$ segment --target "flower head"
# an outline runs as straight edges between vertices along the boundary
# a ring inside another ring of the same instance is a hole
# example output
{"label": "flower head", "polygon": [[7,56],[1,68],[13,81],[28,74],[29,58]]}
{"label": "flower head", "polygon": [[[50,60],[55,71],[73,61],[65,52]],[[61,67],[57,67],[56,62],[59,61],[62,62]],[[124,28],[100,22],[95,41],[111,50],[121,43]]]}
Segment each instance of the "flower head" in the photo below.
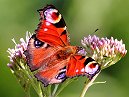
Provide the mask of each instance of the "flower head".
{"label": "flower head", "polygon": [[7,64],[7,66],[11,69],[12,73],[16,76],[20,84],[21,84],[25,91],[27,91],[29,87],[27,86],[30,85],[30,81],[28,77],[29,75],[30,77],[31,72],[29,72],[29,69],[27,65],[26,64],[26,58],[24,54],[24,52],[27,48],[28,43],[31,36],[31,35],[28,31],[26,34],[26,40],[25,40],[22,38],[20,38],[20,42],[18,45],[13,38],[12,40],[14,42],[15,46],[15,47],[11,49],[9,47],[7,51],[9,53],[10,63]]}
{"label": "flower head", "polygon": [[20,42],[18,45],[13,38],[12,40],[15,44],[15,48],[11,49],[9,47],[7,51],[9,54],[8,58],[9,56],[10,59],[10,63],[7,64],[8,66],[9,67],[13,70],[15,70],[16,66],[15,64],[19,64],[20,61],[18,60],[24,60],[24,63],[26,59],[24,53],[23,55],[24,52],[27,48],[28,43],[31,36],[31,35],[28,31],[26,34],[26,40],[25,40],[22,38],[20,38]]}
{"label": "flower head", "polygon": [[126,55],[127,51],[125,48],[125,43],[124,45],[122,40],[118,41],[119,40],[115,39],[112,37],[110,39],[106,38],[100,38],[94,35],[95,36],[91,36],[89,35],[88,37],[84,37],[84,38],[81,42],[84,47],[86,51],[88,56],[92,57],[94,59],[103,66],[101,67],[104,68],[105,68],[116,63],[118,61],[123,57]]}

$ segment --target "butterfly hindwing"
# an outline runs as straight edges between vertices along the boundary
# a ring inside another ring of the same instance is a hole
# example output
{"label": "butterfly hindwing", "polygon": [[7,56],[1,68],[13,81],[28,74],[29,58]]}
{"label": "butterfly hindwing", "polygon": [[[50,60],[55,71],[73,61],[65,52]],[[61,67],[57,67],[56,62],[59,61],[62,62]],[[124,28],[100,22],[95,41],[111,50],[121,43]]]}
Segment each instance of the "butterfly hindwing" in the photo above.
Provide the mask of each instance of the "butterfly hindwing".
{"label": "butterfly hindwing", "polygon": [[30,39],[28,44],[27,51],[26,50],[25,54],[27,58],[28,64],[29,65],[31,70],[35,70],[39,68],[44,65],[44,66],[49,62],[50,58],[50,56],[52,56],[56,48],[55,49],[46,43],[40,41],[36,38],[35,33]]}
{"label": "butterfly hindwing", "polygon": [[56,64],[52,63],[54,62],[48,64],[51,65],[49,64],[53,65],[49,67],[49,66],[44,69],[38,71],[35,76],[37,77],[39,81],[41,81],[44,85],[45,86],[49,85],[50,84],[56,83],[60,83],[66,79],[67,78],[65,72],[66,74],[66,69],[64,68],[67,63],[67,61],[65,60],[61,61],[56,62]]}

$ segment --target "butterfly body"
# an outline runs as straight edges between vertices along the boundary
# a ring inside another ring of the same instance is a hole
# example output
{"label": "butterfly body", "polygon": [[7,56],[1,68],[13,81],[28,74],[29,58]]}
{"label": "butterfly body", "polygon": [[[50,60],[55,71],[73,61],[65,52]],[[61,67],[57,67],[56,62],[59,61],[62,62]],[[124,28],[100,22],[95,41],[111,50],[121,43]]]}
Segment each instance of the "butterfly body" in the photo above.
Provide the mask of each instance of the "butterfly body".
{"label": "butterfly body", "polygon": [[35,73],[35,77],[44,84],[44,86],[55,83],[59,83],[63,81],[68,78],[71,78],[76,76],[85,75],[91,78],[100,70],[100,68],[99,64],[95,62],[96,61],[89,57],[86,57],[78,53],[82,48],[77,46],[71,46],[70,43],[67,30],[66,28],[67,28],[63,18],[56,8],[52,5],[49,5],[44,8],[39,10],[38,10],[40,14],[40,22],[35,32],[36,32],[30,39],[28,44],[27,49],[25,53],[27,60],[27,62],[29,66],[32,71],[38,71]]}

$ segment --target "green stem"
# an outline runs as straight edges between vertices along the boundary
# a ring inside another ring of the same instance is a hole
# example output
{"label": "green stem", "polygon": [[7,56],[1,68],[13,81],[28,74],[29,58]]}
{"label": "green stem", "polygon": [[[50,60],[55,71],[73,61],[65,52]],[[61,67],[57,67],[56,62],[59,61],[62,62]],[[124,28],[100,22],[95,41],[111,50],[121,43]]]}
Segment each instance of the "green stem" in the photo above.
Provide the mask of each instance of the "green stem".
{"label": "green stem", "polygon": [[21,65],[23,69],[22,70],[24,73],[26,77],[27,75],[28,80],[29,79],[32,86],[39,96],[39,97],[43,97],[43,96],[40,84],[39,82],[34,82],[34,78],[32,73],[29,71],[28,67],[25,67],[25,63],[20,62],[20,67]]}
{"label": "green stem", "polygon": [[33,84],[33,87],[37,93],[39,96],[39,97],[43,97],[43,95],[41,85],[39,82],[38,85],[37,89],[34,88],[35,86]]}
{"label": "green stem", "polygon": [[59,84],[55,84],[55,87],[52,93],[52,96],[50,97],[54,97],[54,96],[57,91]]}
{"label": "green stem", "polygon": [[101,82],[96,82],[92,83],[92,85],[97,84],[103,84],[107,82],[105,81]]}
{"label": "green stem", "polygon": [[51,97],[51,86],[50,84],[47,88],[49,89],[47,89],[48,91],[49,97]]}
{"label": "green stem", "polygon": [[87,81],[80,96],[80,97],[84,97],[88,89],[91,85],[93,85],[94,80],[96,79],[100,72],[96,74],[92,79]]}
{"label": "green stem", "polygon": [[26,92],[26,96],[24,97],[31,97],[30,94],[30,88],[28,88],[28,90]]}

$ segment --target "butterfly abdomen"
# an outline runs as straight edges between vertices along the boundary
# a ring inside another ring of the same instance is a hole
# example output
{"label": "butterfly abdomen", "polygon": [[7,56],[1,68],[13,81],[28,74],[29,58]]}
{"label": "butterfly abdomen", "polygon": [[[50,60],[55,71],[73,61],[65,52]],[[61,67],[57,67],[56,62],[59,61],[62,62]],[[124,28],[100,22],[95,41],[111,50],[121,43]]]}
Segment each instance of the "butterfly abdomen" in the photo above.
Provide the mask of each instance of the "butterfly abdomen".
{"label": "butterfly abdomen", "polygon": [[56,53],[57,59],[62,59],[63,60],[69,58],[77,53],[78,49],[77,51],[78,48],[75,46],[67,46],[65,47],[61,47],[59,51]]}

